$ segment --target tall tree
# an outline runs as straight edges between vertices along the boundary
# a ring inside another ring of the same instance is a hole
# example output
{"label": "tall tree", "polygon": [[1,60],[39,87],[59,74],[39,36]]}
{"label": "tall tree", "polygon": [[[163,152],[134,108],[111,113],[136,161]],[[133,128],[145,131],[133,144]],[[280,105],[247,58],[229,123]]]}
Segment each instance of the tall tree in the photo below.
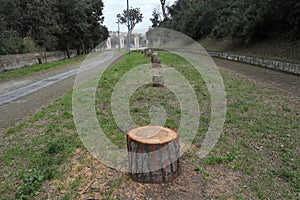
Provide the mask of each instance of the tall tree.
{"label": "tall tree", "polygon": [[38,46],[45,50],[67,50],[69,56],[69,49],[72,48],[81,49],[81,52],[87,52],[87,50],[95,47],[98,43],[107,38],[108,34],[107,28],[103,26],[104,17],[103,16],[103,0],[21,0],[0,0],[0,54],[21,53],[25,53],[37,50],[31,47]]}
{"label": "tall tree", "polygon": [[152,15],[153,18],[150,18],[150,20],[152,23],[152,27],[158,27],[162,20],[161,19],[160,13],[155,9],[154,8]]}
{"label": "tall tree", "polygon": [[219,38],[229,38],[240,44],[249,44],[253,42],[267,38],[283,38],[292,40],[296,40],[300,38],[300,5],[299,0],[228,0],[224,1],[218,0],[177,0],[174,5],[168,7],[170,19],[161,23],[160,26],[177,30],[186,34],[196,39],[200,39],[207,36]]}
{"label": "tall tree", "polygon": [[[132,32],[135,27],[135,25],[141,22],[142,22],[143,18],[143,14],[140,12],[140,8],[131,8],[129,11],[129,25],[130,33],[132,33]],[[128,19],[127,10],[124,10],[122,14],[118,14],[120,21],[121,24],[126,24],[128,23]]]}
{"label": "tall tree", "polygon": [[58,1],[57,7],[60,14],[58,22],[58,36],[62,44],[62,48],[66,50],[69,58],[69,48],[76,48],[79,53],[80,48],[85,54],[91,48],[95,47],[95,43],[96,37],[101,38],[100,32],[104,31],[103,34],[107,35],[107,29],[103,28],[101,24],[102,24],[104,19],[102,15],[103,7],[102,0],[65,0],[61,1]]}
{"label": "tall tree", "polygon": [[162,13],[163,13],[164,20],[168,19],[168,16],[166,12],[166,0],[160,0],[162,9]]}

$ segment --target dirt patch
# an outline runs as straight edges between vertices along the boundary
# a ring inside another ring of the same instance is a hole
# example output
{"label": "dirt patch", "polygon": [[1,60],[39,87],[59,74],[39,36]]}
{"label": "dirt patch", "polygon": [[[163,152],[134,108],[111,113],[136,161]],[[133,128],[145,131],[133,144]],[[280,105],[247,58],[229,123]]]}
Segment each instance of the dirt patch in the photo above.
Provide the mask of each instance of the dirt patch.
{"label": "dirt patch", "polygon": [[121,173],[106,167],[100,163],[87,152],[81,149],[77,149],[74,153],[73,158],[62,168],[63,172],[63,177],[45,183],[41,193],[33,199],[61,199],[65,197],[72,199],[134,199],[196,199],[215,199],[221,197],[226,197],[226,199],[235,199],[235,194],[238,190],[240,186],[241,175],[237,172],[226,170],[226,167],[218,166],[210,166],[205,169],[199,168],[195,168],[197,159],[185,156],[181,160],[182,172],[180,176],[171,183],[163,184],[143,184],[132,181],[127,173]]}

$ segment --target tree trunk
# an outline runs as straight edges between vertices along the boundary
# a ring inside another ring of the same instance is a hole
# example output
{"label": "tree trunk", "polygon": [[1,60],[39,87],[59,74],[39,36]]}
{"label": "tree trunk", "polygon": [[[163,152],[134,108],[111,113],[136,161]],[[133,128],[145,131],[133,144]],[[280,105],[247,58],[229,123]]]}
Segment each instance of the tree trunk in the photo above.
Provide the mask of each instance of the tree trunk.
{"label": "tree trunk", "polygon": [[47,63],[47,51],[45,47],[44,50],[45,63]]}
{"label": "tree trunk", "polygon": [[69,43],[67,43],[67,48],[66,52],[67,50],[67,56],[69,60],[70,58],[70,52],[69,47]]}
{"label": "tree trunk", "polygon": [[161,68],[161,60],[158,56],[157,53],[155,53],[151,54],[152,69],[153,68]]}
{"label": "tree trunk", "polygon": [[163,86],[165,85],[164,78],[164,76],[162,75],[153,75],[152,82],[154,87],[158,87]]}
{"label": "tree trunk", "polygon": [[161,3],[163,15],[164,19],[168,19],[168,17],[166,13],[166,9],[165,4],[166,4],[166,0],[161,0]]}
{"label": "tree trunk", "polygon": [[180,151],[179,138],[177,132],[173,130],[166,128],[155,126],[144,126],[146,127],[141,127],[131,130],[127,134],[127,144],[129,160],[129,172],[133,180],[144,183],[163,183],[168,182],[179,176],[180,172],[180,161],[179,163]]}

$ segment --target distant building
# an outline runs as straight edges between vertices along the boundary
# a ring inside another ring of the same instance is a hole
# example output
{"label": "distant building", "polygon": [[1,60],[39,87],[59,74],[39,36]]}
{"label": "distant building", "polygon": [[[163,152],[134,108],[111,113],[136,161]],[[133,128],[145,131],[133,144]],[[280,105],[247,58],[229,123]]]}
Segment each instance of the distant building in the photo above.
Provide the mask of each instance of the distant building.
{"label": "distant building", "polygon": [[[109,31],[109,37],[106,43],[107,50],[108,49],[113,49],[111,48],[118,49],[120,45],[120,49],[126,49],[127,45],[127,41],[128,37],[127,36],[127,32],[120,32],[119,36],[118,33],[118,31]],[[135,34],[131,35],[131,47],[132,49],[136,49],[146,45],[146,36],[142,34]]]}

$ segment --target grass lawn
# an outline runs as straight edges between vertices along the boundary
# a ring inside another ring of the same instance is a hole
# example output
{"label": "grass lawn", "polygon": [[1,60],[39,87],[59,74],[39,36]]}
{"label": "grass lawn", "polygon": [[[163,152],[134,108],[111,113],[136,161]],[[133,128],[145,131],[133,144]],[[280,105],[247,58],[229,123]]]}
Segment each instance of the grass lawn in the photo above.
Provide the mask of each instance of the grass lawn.
{"label": "grass lawn", "polygon": [[75,58],[68,59],[52,62],[45,63],[23,68],[12,70],[5,71],[0,73],[0,81],[8,80],[9,79],[19,77],[35,72],[41,71],[47,69],[55,68],[56,67],[74,63],[83,61],[85,59],[86,55],[82,55],[84,56],[73,57]]}
{"label": "grass lawn", "polygon": [[[76,132],[72,116],[72,93],[70,92],[53,104],[34,115],[30,119],[15,127],[9,128],[0,138],[0,199],[73,199],[78,197],[87,199],[92,196],[105,199],[122,199],[131,198],[144,199],[152,195],[159,195],[155,199],[159,199],[172,195],[176,198],[194,198],[193,194],[202,191],[201,195],[198,199],[204,198],[237,199],[296,199],[300,197],[300,131],[299,100],[285,96],[275,90],[257,86],[252,82],[223,70],[221,72],[223,76],[227,94],[228,108],[224,130],[216,146],[210,154],[204,159],[199,159],[197,155],[210,122],[210,96],[203,80],[185,60],[177,56],[165,53],[158,53],[164,64],[171,66],[186,77],[195,90],[201,112],[197,137],[194,141],[193,148],[182,157],[182,165],[185,171],[178,181],[164,185],[146,185],[134,183],[126,174],[115,171],[104,166],[92,157],[84,148]],[[95,103],[97,116],[104,131],[113,142],[125,149],[125,136],[115,123],[110,106],[111,95],[115,85],[124,74],[137,65],[149,63],[149,59],[138,53],[133,52],[131,56],[125,56],[124,60],[108,69],[102,76],[97,89],[97,98]],[[130,98],[130,114],[137,125],[147,125],[150,121],[149,113],[151,106],[159,104],[165,108],[167,115],[166,126],[175,129],[179,127],[181,113],[179,103],[172,92],[165,88],[147,85],[139,88]]]}

